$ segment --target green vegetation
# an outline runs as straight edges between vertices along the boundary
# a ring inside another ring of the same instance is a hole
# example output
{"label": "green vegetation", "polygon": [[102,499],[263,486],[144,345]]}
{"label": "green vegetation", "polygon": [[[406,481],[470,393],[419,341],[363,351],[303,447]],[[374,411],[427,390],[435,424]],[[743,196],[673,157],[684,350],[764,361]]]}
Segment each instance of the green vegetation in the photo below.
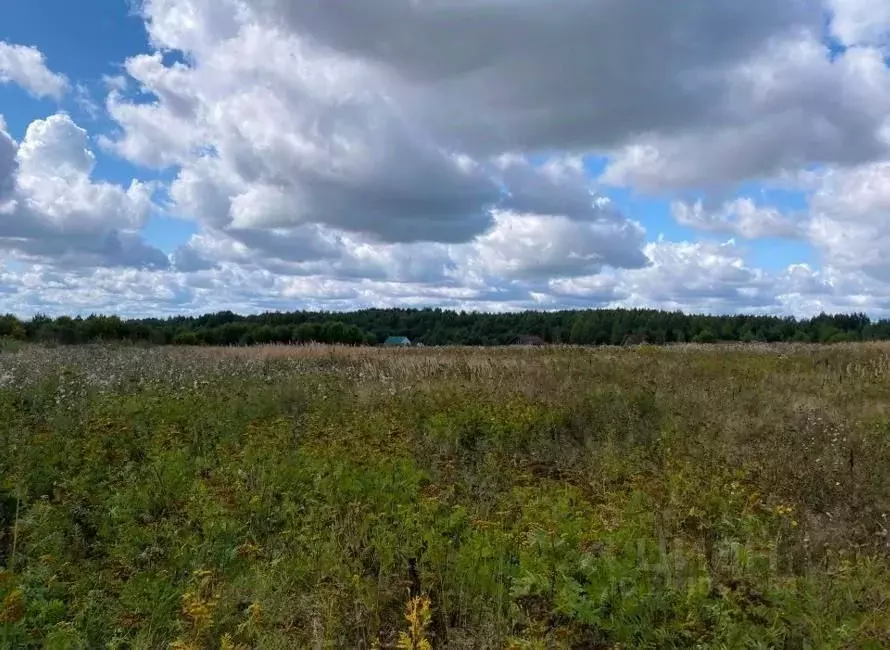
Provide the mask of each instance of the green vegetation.
{"label": "green vegetation", "polygon": [[267,313],[243,317],[228,311],[203,316],[122,320],[117,316],[61,317],[54,319],[39,315],[23,322],[11,315],[0,317],[0,339],[67,344],[122,341],[169,345],[245,345],[279,343],[318,343],[360,345],[380,344],[389,336],[405,336],[423,345],[459,345],[484,346],[512,344],[526,337],[537,337],[548,343],[567,343],[583,345],[620,345],[645,342],[651,344],[732,342],[791,342],[836,343],[856,341],[890,340],[890,320],[873,321],[865,314],[820,315],[810,319],[781,318],[774,316],[708,316],[649,310],[601,310],[494,314],[457,312],[438,309],[374,309],[344,313],[316,312]]}
{"label": "green vegetation", "polygon": [[176,348],[128,346],[37,347],[29,344],[0,357],[0,648],[101,648],[576,648],[689,647],[882,648],[890,646],[890,411],[890,346],[863,343],[832,346],[697,346],[617,348],[382,349],[338,347]]}

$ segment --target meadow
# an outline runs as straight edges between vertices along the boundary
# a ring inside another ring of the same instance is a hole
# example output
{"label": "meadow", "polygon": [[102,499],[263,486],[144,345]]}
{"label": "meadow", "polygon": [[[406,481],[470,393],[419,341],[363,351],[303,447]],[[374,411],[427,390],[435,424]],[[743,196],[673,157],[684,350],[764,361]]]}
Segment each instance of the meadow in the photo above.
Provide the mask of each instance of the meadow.
{"label": "meadow", "polygon": [[890,344],[860,343],[832,345],[728,346],[385,349],[313,346],[233,348],[107,346],[43,347],[25,344],[0,352],[0,648],[226,650],[308,648],[885,648],[890,639]]}

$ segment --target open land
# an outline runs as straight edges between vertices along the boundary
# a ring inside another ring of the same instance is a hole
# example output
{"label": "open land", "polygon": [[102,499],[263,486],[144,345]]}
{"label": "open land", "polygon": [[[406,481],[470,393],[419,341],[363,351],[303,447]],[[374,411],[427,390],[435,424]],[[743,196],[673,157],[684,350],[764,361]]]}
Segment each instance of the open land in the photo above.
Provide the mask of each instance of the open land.
{"label": "open land", "polygon": [[890,647],[890,345],[875,344],[602,348],[374,349],[335,347],[181,348],[92,346],[47,348],[27,345],[0,354],[0,646],[14,648],[371,648]]}

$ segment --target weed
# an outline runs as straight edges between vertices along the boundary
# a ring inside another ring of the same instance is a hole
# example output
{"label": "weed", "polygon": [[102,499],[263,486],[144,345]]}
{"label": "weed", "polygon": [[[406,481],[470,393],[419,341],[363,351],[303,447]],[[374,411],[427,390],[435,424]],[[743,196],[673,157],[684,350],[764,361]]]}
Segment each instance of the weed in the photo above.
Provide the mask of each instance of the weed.
{"label": "weed", "polygon": [[408,631],[400,632],[397,647],[401,650],[431,650],[432,646],[427,636],[427,631],[431,620],[430,599],[425,596],[415,596],[409,600],[406,606],[405,618],[408,623]]}
{"label": "weed", "polygon": [[412,349],[396,350],[314,346],[247,349],[25,346],[0,357],[0,648],[355,648],[890,647],[890,347],[872,343],[834,346],[682,346],[671,348]]}

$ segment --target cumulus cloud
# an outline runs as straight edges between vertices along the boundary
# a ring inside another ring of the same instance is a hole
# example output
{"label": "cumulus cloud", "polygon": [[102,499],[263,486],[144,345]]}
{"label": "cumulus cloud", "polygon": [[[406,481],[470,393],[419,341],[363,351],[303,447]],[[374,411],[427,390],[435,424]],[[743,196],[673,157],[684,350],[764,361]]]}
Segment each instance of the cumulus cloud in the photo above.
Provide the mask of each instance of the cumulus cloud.
{"label": "cumulus cloud", "polygon": [[782,39],[769,44],[762,52],[726,71],[731,85],[719,101],[727,102],[725,113],[720,121],[674,134],[656,133],[638,136],[619,148],[602,178],[605,183],[632,187],[654,193],[683,189],[731,188],[741,180],[769,178],[820,163],[851,165],[886,157],[890,152],[887,127],[890,110],[890,72],[879,49],[853,48],[831,60],[828,48],[812,33],[796,39]]}
{"label": "cumulus cloud", "polygon": [[644,250],[650,262],[645,268],[617,272],[605,277],[586,277],[552,280],[549,289],[558,296],[580,298],[608,295],[614,304],[636,307],[649,306],[690,311],[724,313],[741,310],[756,311],[778,307],[771,278],[763,271],[746,265],[742,251],[731,241],[723,243],[658,241],[647,244]]}
{"label": "cumulus cloud", "polygon": [[820,17],[815,3],[760,0],[746,3],[744,12],[732,0],[696,0],[680,4],[633,0],[594,2],[522,0],[518,2],[449,2],[397,0],[368,3],[290,2],[286,0],[248,0],[244,3],[267,25],[287,23],[289,29],[354,59],[369,61],[399,81],[407,103],[426,116],[427,121],[470,151],[550,150],[554,148],[583,151],[616,145],[634,133],[681,130],[689,125],[719,119],[720,99],[727,92],[726,70],[754,54],[772,40],[792,35],[801,29],[817,29]]}
{"label": "cumulus cloud", "polygon": [[342,279],[363,278],[396,282],[443,282],[454,265],[449,248],[443,245],[415,244],[386,244],[346,235],[321,226],[308,225],[290,230],[261,230],[229,232],[209,230],[193,236],[186,244],[177,248],[172,256],[175,269],[184,272],[213,269],[233,265],[265,270],[283,276],[324,276]]}
{"label": "cumulus cloud", "polygon": [[[653,191],[734,183],[791,170],[816,162],[856,163],[878,158],[889,150],[885,130],[890,102],[890,76],[878,50],[863,46],[833,57],[821,40],[824,14],[816,2],[758,0],[741,11],[729,0],[657,4],[642,0],[591,3],[526,1],[509,3],[383,0],[372,5],[272,0],[146,0],[143,9],[152,40],[158,47],[184,50],[190,63],[164,64],[159,54],[136,57],[127,62],[127,71],[157,102],[133,104],[112,93],[108,108],[123,130],[109,145],[132,160],[153,165],[184,164],[182,184],[210,185],[230,205],[214,206],[213,212],[257,226],[289,219],[319,220],[348,229],[386,222],[407,238],[449,240],[472,237],[491,224],[486,208],[497,198],[485,168],[487,159],[507,153],[616,153],[603,178],[607,182]],[[420,233],[418,211],[428,215],[430,233]],[[441,222],[455,223],[454,233]]]}
{"label": "cumulus cloud", "polygon": [[385,0],[372,5],[274,0],[245,0],[241,17],[269,26],[285,22],[292,34],[324,45],[348,60],[361,62],[384,73],[394,98],[441,140],[474,156],[512,152],[615,152],[617,156],[605,177],[608,181],[656,191],[707,184],[729,185],[744,179],[765,177],[815,162],[859,162],[885,155],[888,144],[883,134],[890,98],[890,79],[879,50],[863,46],[834,57],[822,40],[824,13],[817,1],[747,2],[743,12],[733,1],[697,1],[690,3],[537,1],[444,3]]}
{"label": "cumulus cloud", "polygon": [[10,200],[9,194],[12,190],[14,186],[14,174],[16,162],[17,143],[15,141],[6,130],[6,126],[5,119],[0,114],[0,205],[3,205],[4,201]]}
{"label": "cumulus cloud", "polygon": [[163,253],[145,243],[138,233],[152,210],[152,190],[149,185],[134,180],[127,188],[104,182],[95,182],[91,177],[95,164],[94,156],[87,146],[87,134],[65,114],[60,113],[30,124],[21,143],[16,143],[5,130],[0,129],[0,247],[31,257],[45,259],[64,265],[125,265],[165,267],[169,261]]}
{"label": "cumulus cloud", "polygon": [[[602,152],[659,138],[690,137],[690,130],[732,129],[758,118],[780,124],[793,110],[805,110],[809,92],[832,91],[843,85],[841,65],[834,68],[819,48],[808,49],[788,71],[783,57],[794,48],[806,50],[820,28],[821,13],[808,2],[756,2],[742,13],[728,0],[652,6],[649,2],[557,3],[449,3],[388,0],[371,5],[263,0],[147,0],[142,7],[152,41],[157,47],[183,50],[186,60],[166,64],[158,53],[129,59],[126,72],[156,101],[138,104],[113,91],[107,106],[122,130],[105,145],[136,163],[180,168],[171,192],[180,210],[216,228],[247,230],[294,227],[310,222],[376,237],[385,242],[431,241],[452,243],[471,240],[492,226],[492,209],[569,216],[591,211],[592,196],[577,157],[535,166],[502,162],[537,152]],[[791,152],[758,150],[719,175],[740,177],[770,170],[788,160],[849,154],[815,124],[804,128]],[[814,86],[776,102],[748,92],[765,77],[778,76],[776,87],[805,71]],[[856,155],[872,155],[882,144],[871,140],[874,119],[861,118],[864,123],[838,124],[837,131],[866,144]],[[632,170],[620,174],[620,160],[609,176],[611,183],[639,174]],[[843,90],[858,91],[858,78]],[[765,137],[759,148],[773,146]]]}
{"label": "cumulus cloud", "polygon": [[757,205],[751,198],[744,197],[725,202],[710,210],[701,200],[694,203],[682,202],[674,202],[671,207],[672,216],[680,224],[704,231],[734,235],[749,239],[768,237],[798,237],[802,235],[801,219],[784,214],[776,208]]}
{"label": "cumulus cloud", "polygon": [[828,6],[834,15],[831,24],[831,32],[838,41],[847,46],[860,45],[885,46],[890,42],[890,6],[882,0],[828,0]]}
{"label": "cumulus cloud", "polygon": [[644,267],[648,260],[641,250],[645,233],[640,226],[632,222],[607,218],[588,222],[573,221],[565,216],[545,216],[497,212],[495,227],[479,238],[470,246],[456,252],[461,261],[461,267],[472,273],[480,273],[484,276],[509,279],[540,280],[553,277],[593,274],[607,266],[626,268]]}
{"label": "cumulus cloud", "polygon": [[[35,268],[16,290],[20,300],[36,294],[35,281],[59,288],[39,292],[50,308],[67,291],[81,304],[118,304],[122,310],[316,308],[430,304],[467,309],[641,305],[702,311],[783,311],[869,303],[882,310],[882,282],[890,281],[885,163],[890,157],[890,73],[884,57],[889,21],[882,4],[864,0],[783,0],[659,2],[648,0],[460,0],[379,0],[373,3],[273,0],[142,0],[141,9],[153,50],[124,61],[125,76],[107,78],[105,108],[116,127],[97,136],[102,150],[170,177],[164,209],[196,222],[199,232],[166,257],[138,235],[153,208],[151,185],[135,182],[127,188],[97,180],[85,133],[63,115],[36,121],[19,145],[0,128],[0,246]],[[646,241],[645,214],[625,213],[642,193],[668,200],[674,219],[694,230],[747,239],[793,237],[816,246],[820,262],[767,271],[750,264],[748,250],[734,243]],[[796,179],[809,209],[791,214],[754,202],[749,180]],[[832,12],[828,32],[843,48],[825,41],[825,10]],[[689,195],[721,198],[684,203]],[[131,266],[116,274],[105,266]]]}
{"label": "cumulus cloud", "polygon": [[0,310],[26,315],[39,311],[54,314],[101,311],[130,315],[193,313],[230,309],[244,313],[283,309],[341,310],[368,307],[439,305],[444,308],[491,311],[602,307],[657,307],[695,312],[730,313],[736,312],[787,313],[803,316],[825,311],[867,310],[875,315],[890,316],[890,301],[882,283],[863,273],[841,271],[832,267],[819,270],[802,263],[783,270],[770,272],[746,264],[743,251],[732,243],[681,243],[660,241],[645,246],[649,265],[639,269],[607,269],[593,275],[555,278],[531,287],[523,282],[403,282],[379,278],[281,274],[250,264],[226,262],[188,272],[158,269],[60,268],[35,263],[22,270],[20,262],[14,272],[0,264]]}
{"label": "cumulus cloud", "polygon": [[66,76],[53,72],[47,68],[44,55],[36,47],[13,44],[0,40],[0,83],[12,83],[17,84],[36,97],[49,97],[57,100],[61,98],[68,89],[68,82]]}
{"label": "cumulus cloud", "polygon": [[374,84],[374,75],[357,65],[320,52],[292,36],[245,26],[236,39],[209,44],[194,67],[162,65],[159,57],[137,57],[128,63],[128,72],[157,96],[156,104],[126,104],[111,95],[110,112],[122,124],[123,136],[107,145],[136,162],[153,165],[176,164],[182,168],[170,191],[178,209],[212,227],[245,230],[296,227],[302,224],[317,223],[376,236],[383,241],[466,241],[482,231],[491,223],[487,208],[499,198],[499,188],[480,167],[442,147],[412,125]]}
{"label": "cumulus cloud", "polygon": [[845,169],[831,169],[822,174],[818,187],[810,197],[810,210],[809,237],[828,263],[840,269],[863,272],[882,281],[890,281],[890,163],[882,162]]}
{"label": "cumulus cloud", "polygon": [[[519,154],[491,156],[458,148],[406,94],[405,81],[372,57],[364,58],[269,20],[271,9],[238,2],[146,2],[144,9],[153,41],[161,47],[186,49],[188,63],[165,64],[159,53],[129,59],[125,70],[154,100],[146,103],[128,100],[118,89],[109,93],[108,110],[121,129],[116,136],[103,139],[104,147],[136,163],[179,170],[170,188],[171,209],[198,221],[214,238],[227,237],[266,258],[264,266],[303,273],[320,268],[320,259],[339,274],[366,273],[376,277],[382,264],[399,270],[384,272],[387,277],[441,276],[456,258],[466,257],[461,245],[485,254],[501,226],[493,216],[499,211],[540,217],[535,241],[545,250],[563,250],[545,241],[551,224],[554,237],[567,237],[568,221],[591,221],[587,226],[571,226],[580,238],[562,270],[589,264],[641,264],[642,232],[592,188],[582,157],[561,156],[538,162]],[[180,268],[200,268],[214,263],[191,245],[175,254]],[[409,245],[426,242],[430,265],[403,261],[425,257]],[[504,260],[514,252],[498,253]]]}
{"label": "cumulus cloud", "polygon": [[597,194],[593,188],[583,160],[578,157],[555,157],[540,165],[534,165],[525,157],[514,155],[503,155],[495,163],[502,183],[508,194],[498,203],[499,210],[519,213],[563,216],[576,220],[598,219],[621,216],[612,207],[607,197]]}

